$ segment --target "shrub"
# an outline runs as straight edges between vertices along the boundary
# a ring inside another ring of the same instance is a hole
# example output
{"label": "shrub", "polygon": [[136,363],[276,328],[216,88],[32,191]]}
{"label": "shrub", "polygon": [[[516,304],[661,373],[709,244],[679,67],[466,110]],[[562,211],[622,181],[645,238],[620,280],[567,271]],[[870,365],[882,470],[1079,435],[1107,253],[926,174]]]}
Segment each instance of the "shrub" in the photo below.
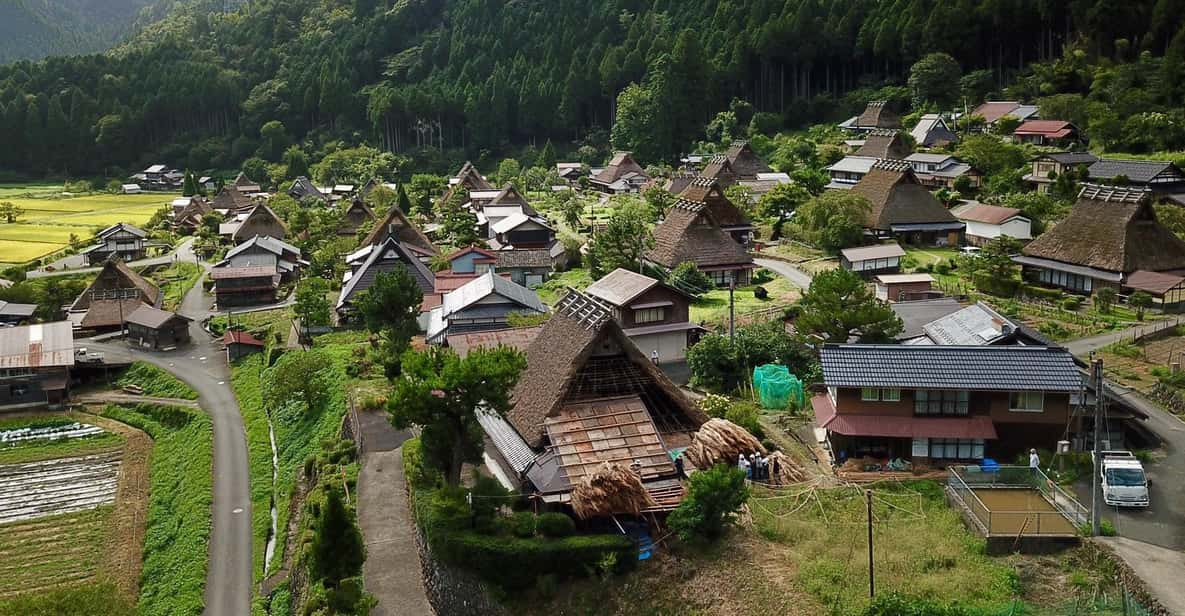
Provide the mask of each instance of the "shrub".
{"label": "shrub", "polygon": [[569,516],[563,513],[555,512],[548,512],[538,516],[537,524],[539,532],[545,537],[554,538],[563,538],[575,534],[575,523]]}
{"label": "shrub", "polygon": [[529,538],[534,536],[537,524],[537,518],[534,513],[526,511],[522,511],[512,514],[508,519],[508,526],[511,533],[515,536],[521,538]]}
{"label": "shrub", "polygon": [[668,518],[668,525],[685,541],[695,537],[713,540],[720,538],[727,526],[735,522],[735,515],[747,500],[749,495],[745,472],[739,468],[721,464],[709,470],[692,474],[689,480],[689,487],[687,495],[679,506]]}
{"label": "shrub", "polygon": [[1057,302],[1062,298],[1064,294],[1060,289],[1053,289],[1032,285],[1022,285],[1023,294],[1031,298]]}
{"label": "shrub", "polygon": [[769,295],[767,290],[762,286],[758,286],[754,288],[754,298],[763,300],[768,299]]}
{"label": "shrub", "polygon": [[998,297],[1013,297],[1016,293],[1020,284],[1018,281],[1009,279],[999,279],[983,273],[977,273],[971,278],[979,291]]}
{"label": "shrub", "polygon": [[685,261],[678,264],[671,273],[667,280],[668,284],[695,297],[702,295],[713,288],[713,284],[708,275],[699,270],[693,261]]}
{"label": "shrub", "polygon": [[758,420],[758,412],[756,408],[752,403],[742,402],[734,403],[726,413],[724,418],[729,421],[742,427],[759,439],[764,438],[764,433]]}
{"label": "shrub", "polygon": [[946,262],[939,262],[933,265],[933,271],[940,275],[945,275],[950,273],[951,269],[951,265]]}
{"label": "shrub", "polygon": [[724,417],[731,406],[731,402],[727,397],[716,394],[709,394],[701,400],[699,404],[702,411],[710,417]]}
{"label": "shrub", "polygon": [[961,606],[940,604],[928,599],[908,597],[894,592],[878,594],[861,616],[970,616],[971,613]]}
{"label": "shrub", "polygon": [[404,471],[408,482],[415,486],[426,487],[437,485],[440,480],[439,472],[425,466],[419,438],[406,441],[402,447],[404,462]]}
{"label": "shrub", "polygon": [[1063,310],[1071,311],[1075,311],[1079,309],[1083,302],[1083,298],[1080,296],[1074,295],[1062,299],[1060,305]]}
{"label": "shrub", "polygon": [[770,282],[775,278],[774,274],[767,269],[763,268],[759,268],[752,273],[751,278],[751,283],[759,285]]}
{"label": "shrub", "polygon": [[1067,338],[1070,333],[1063,325],[1055,321],[1046,321],[1038,326],[1038,331],[1055,340],[1059,340]]}

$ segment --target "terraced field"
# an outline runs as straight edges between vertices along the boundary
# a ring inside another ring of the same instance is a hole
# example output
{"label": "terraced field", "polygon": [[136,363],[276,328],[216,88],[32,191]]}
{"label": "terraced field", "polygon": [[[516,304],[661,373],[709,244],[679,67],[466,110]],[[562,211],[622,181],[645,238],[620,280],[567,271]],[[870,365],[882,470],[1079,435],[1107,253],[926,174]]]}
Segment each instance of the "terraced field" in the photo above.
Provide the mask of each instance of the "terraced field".
{"label": "terraced field", "polygon": [[54,587],[96,580],[100,573],[100,566],[110,540],[110,521],[114,507],[109,504],[86,510],[0,525],[0,600],[20,594],[35,593]]}

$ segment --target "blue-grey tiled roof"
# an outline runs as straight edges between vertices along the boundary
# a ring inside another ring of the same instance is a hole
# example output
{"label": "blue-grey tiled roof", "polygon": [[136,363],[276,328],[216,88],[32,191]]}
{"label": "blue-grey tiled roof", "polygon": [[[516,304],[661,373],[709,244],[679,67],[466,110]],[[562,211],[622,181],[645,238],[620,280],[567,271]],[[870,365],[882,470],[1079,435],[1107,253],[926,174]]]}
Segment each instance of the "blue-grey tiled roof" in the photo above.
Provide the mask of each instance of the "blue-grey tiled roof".
{"label": "blue-grey tiled roof", "polygon": [[881,387],[915,389],[949,389],[1015,391],[1022,390],[1075,392],[1081,387],[1081,378],[1071,353],[1059,347],[1013,346],[932,346],[843,344],[823,346],[821,357],[824,382],[828,387]]}

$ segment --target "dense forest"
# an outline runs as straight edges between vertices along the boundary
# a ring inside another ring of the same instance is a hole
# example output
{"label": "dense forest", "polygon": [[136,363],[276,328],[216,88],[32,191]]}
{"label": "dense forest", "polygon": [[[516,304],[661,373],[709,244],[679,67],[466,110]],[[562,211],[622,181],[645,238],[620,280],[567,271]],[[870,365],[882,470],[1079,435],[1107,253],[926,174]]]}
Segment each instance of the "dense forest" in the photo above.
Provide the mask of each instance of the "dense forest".
{"label": "dense forest", "polygon": [[543,2],[488,0],[255,0],[229,11],[222,0],[191,0],[111,52],[15,63],[0,68],[0,169],[12,174],[113,175],[152,160],[197,169],[232,168],[251,155],[277,162],[292,143],[315,159],[343,145],[362,143],[436,163],[553,141],[565,150],[586,143],[606,148],[619,98],[637,108],[641,101],[662,115],[644,162],[671,160],[704,136],[704,126],[735,99],[747,101],[771,130],[845,117],[880,87],[907,100],[910,67],[929,52],[948,52],[960,65],[959,91],[947,105],[973,104],[991,92],[1031,99],[1060,95],[1085,125],[1090,101],[1122,117],[1136,113],[1158,114],[1180,125],[1185,77],[1185,0],[550,0]]}
{"label": "dense forest", "polygon": [[[38,59],[51,55],[71,54],[103,51],[119,42],[140,23],[142,10],[155,4],[157,0],[7,0],[0,3],[0,64],[23,59]],[[146,20],[160,16],[150,9],[141,17]],[[162,5],[160,14],[166,9]]]}

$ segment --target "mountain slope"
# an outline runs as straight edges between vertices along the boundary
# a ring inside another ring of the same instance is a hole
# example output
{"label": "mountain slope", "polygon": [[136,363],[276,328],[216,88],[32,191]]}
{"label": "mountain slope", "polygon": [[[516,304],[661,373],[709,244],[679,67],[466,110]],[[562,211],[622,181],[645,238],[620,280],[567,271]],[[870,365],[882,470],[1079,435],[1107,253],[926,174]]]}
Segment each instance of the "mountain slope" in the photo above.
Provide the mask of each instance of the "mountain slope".
{"label": "mountain slope", "polygon": [[46,56],[96,52],[109,48],[131,31],[138,12],[154,0],[5,0],[0,3],[0,64],[23,59],[39,59]]}

